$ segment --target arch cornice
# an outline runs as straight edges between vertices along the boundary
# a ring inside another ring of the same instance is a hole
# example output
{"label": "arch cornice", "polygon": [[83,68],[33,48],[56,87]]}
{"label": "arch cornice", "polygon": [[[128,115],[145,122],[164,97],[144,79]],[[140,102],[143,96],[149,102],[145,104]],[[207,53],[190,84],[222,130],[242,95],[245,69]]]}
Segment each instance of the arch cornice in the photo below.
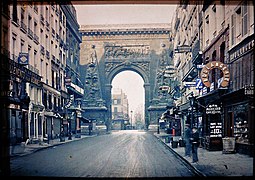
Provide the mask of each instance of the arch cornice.
{"label": "arch cornice", "polygon": [[134,62],[128,60],[126,61],[121,63],[115,62],[105,62],[106,79],[107,83],[105,84],[111,84],[114,77],[119,73],[123,71],[128,70],[133,71],[137,73],[141,76],[144,81],[144,84],[149,84],[149,63],[148,61]]}

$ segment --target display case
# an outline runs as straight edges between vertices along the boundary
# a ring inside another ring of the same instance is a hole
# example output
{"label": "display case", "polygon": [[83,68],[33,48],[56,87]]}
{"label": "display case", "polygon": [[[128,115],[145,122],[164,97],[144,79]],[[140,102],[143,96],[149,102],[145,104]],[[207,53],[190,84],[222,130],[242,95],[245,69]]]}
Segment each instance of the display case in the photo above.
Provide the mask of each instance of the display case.
{"label": "display case", "polygon": [[236,121],[234,127],[234,137],[236,138],[236,142],[241,143],[242,143],[248,142],[248,122],[246,120],[240,119]]}

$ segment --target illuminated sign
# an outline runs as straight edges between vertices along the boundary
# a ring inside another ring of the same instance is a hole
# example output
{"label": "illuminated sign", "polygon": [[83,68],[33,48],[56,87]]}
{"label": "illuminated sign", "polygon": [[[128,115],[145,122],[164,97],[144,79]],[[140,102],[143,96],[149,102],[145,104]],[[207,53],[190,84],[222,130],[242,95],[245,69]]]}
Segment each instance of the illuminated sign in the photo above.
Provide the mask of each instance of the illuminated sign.
{"label": "illuminated sign", "polygon": [[213,61],[208,63],[203,67],[203,68],[201,72],[201,78],[203,83],[206,87],[210,87],[211,86],[211,82],[209,80],[208,75],[209,77],[209,73],[212,69],[216,68],[220,69],[223,73],[223,77],[222,81],[220,85],[222,86],[220,87],[227,87],[229,85],[230,75],[227,65],[226,65],[219,61]]}

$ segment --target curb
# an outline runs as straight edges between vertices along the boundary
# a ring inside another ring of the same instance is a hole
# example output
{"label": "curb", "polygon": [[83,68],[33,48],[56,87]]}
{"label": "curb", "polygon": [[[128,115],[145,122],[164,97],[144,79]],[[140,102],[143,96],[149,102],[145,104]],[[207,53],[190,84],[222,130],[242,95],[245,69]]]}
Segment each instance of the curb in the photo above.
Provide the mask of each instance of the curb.
{"label": "curb", "polygon": [[200,171],[195,167],[187,160],[175,151],[169,146],[158,137],[157,136],[153,134],[154,138],[155,137],[166,147],[177,157],[183,161],[184,161],[184,164],[191,170],[196,174],[201,177],[207,177],[205,174]]}

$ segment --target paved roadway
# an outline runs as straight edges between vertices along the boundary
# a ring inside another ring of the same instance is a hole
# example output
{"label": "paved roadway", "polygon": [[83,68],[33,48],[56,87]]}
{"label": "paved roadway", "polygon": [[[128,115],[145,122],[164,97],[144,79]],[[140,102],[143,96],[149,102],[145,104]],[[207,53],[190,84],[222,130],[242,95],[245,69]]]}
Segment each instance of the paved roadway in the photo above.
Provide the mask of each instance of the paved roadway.
{"label": "paved roadway", "polygon": [[68,177],[122,177],[126,178],[131,177],[185,177],[196,176],[196,174],[181,160],[168,149],[154,136],[148,132],[133,130],[127,130],[125,131],[121,131],[113,132],[110,134],[88,138],[45,149],[26,156],[16,158],[11,161],[11,176],[25,176]]}

